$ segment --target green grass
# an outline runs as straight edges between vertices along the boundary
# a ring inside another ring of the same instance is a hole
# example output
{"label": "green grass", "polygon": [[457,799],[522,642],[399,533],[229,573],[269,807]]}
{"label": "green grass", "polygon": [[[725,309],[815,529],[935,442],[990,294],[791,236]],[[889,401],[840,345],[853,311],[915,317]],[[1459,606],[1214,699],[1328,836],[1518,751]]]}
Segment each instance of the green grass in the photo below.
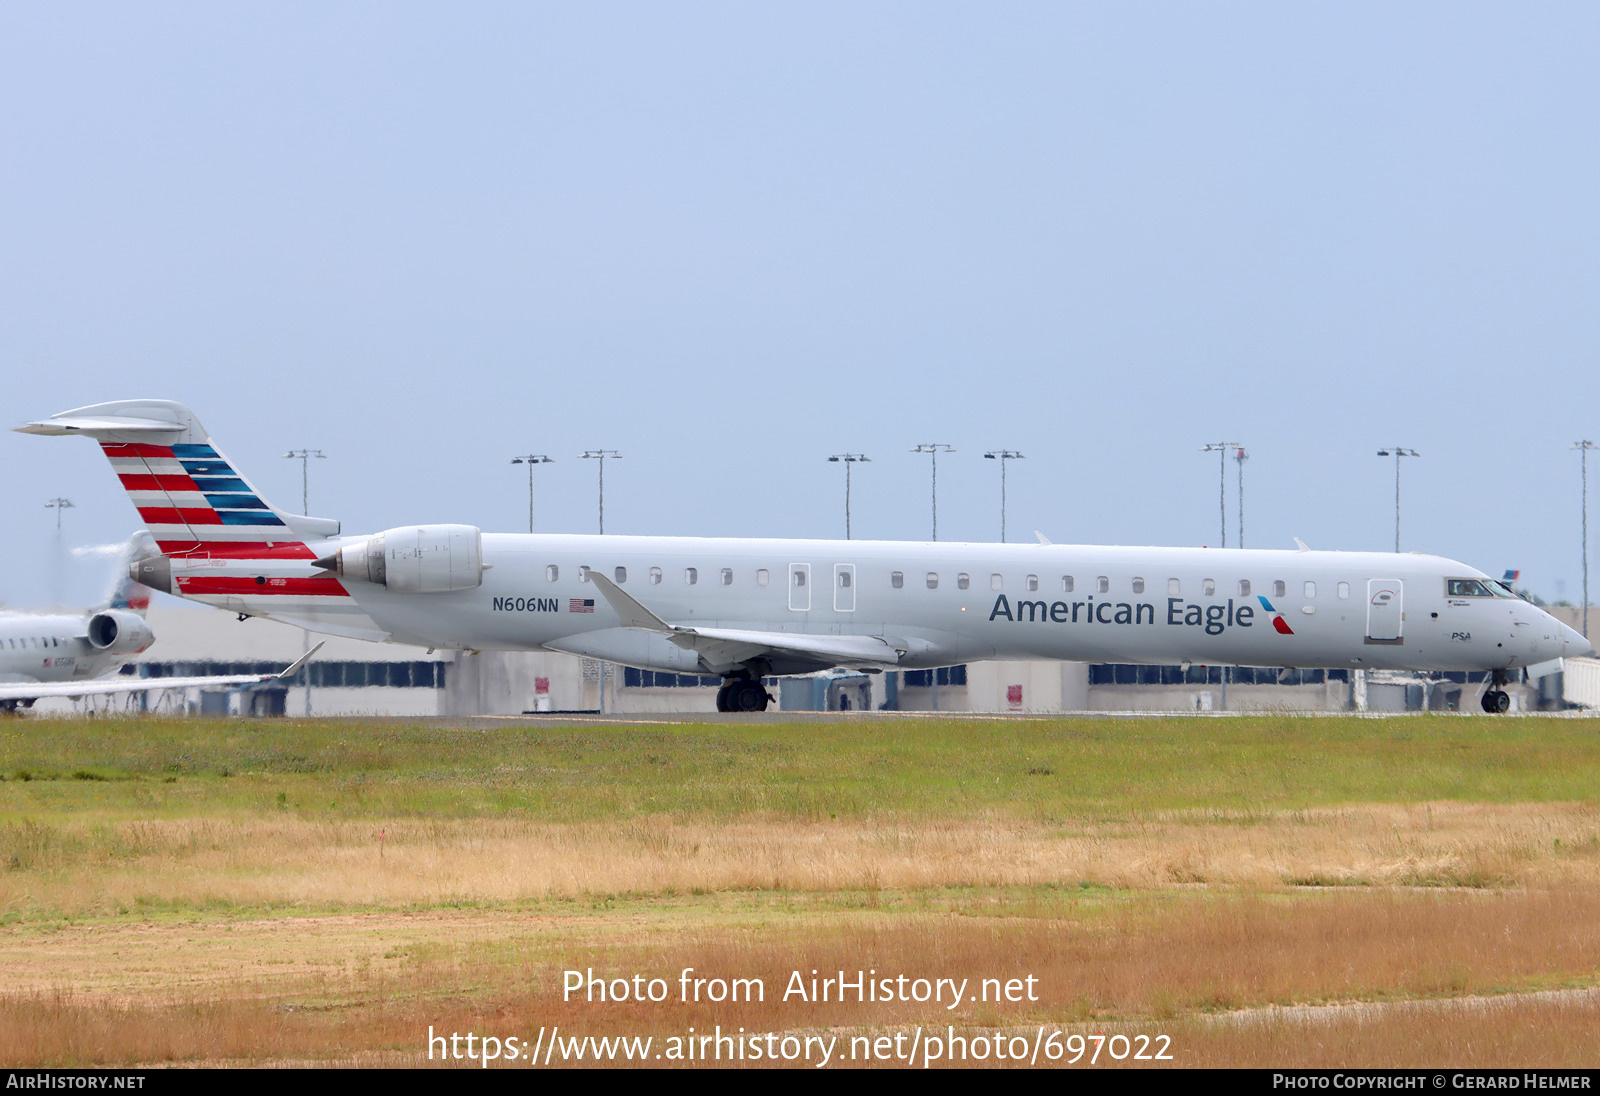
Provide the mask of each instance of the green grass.
{"label": "green grass", "polygon": [[717,818],[751,816],[808,819],[882,817],[969,818],[982,813],[1063,825],[1137,819],[1155,811],[1192,810],[1250,825],[1263,812],[1363,803],[1453,799],[1487,802],[1593,801],[1600,786],[1600,737],[1590,721],[1484,719],[1423,716],[1384,720],[1265,716],[1225,719],[928,720],[712,725],[554,727],[514,723],[469,728],[440,721],[336,720],[255,721],[184,719],[15,720],[0,735],[0,822],[89,815],[105,821],[285,812],[311,818],[504,817],[576,822],[664,814]]}

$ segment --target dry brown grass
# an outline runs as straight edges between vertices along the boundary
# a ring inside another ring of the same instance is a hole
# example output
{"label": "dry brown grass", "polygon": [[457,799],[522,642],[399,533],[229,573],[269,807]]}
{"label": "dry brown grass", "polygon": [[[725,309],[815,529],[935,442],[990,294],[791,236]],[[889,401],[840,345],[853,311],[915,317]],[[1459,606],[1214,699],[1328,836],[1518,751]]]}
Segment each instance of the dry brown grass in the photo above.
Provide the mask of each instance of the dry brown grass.
{"label": "dry brown grass", "polygon": [[508,819],[398,821],[386,824],[277,818],[141,821],[86,827],[0,826],[0,859],[12,860],[13,870],[0,873],[0,915],[73,917],[167,907],[226,904],[326,907],[505,902],[600,895],[756,890],[815,892],[965,886],[1099,885],[1140,889],[1198,883],[1266,889],[1288,885],[1578,887],[1600,885],[1600,810],[1577,804],[1497,805],[1442,803],[1413,806],[1379,805],[1274,813],[1187,812],[1154,814],[1133,822],[1062,829],[1022,820],[809,822],[786,819],[716,822],[663,818],[560,825]]}
{"label": "dry brown grass", "polygon": [[[427,1027],[532,1038],[541,1025],[573,1033],[678,1034],[694,1029],[878,1031],[914,1026],[1167,1032],[1185,1065],[1569,1063],[1590,1050],[1597,1010],[1593,997],[1570,1001],[1503,999],[1487,1007],[1453,1011],[1449,997],[1589,983],[1600,966],[1600,896],[1584,891],[1321,890],[1236,894],[1189,891],[1001,894],[988,889],[951,896],[943,913],[910,911],[889,891],[855,909],[839,909],[831,895],[735,895],[642,899],[608,908],[557,902],[526,910],[462,910],[13,928],[0,935],[0,965],[9,972],[10,992],[0,998],[0,1061],[57,1064],[262,1060],[421,1063]],[[790,973],[863,970],[961,978],[1037,977],[1038,1001],[941,1007],[911,1003],[782,1001]],[[675,999],[665,1004],[563,1001],[561,970],[590,968],[605,978],[642,974],[668,980]],[[677,978],[685,966],[705,976],[762,978],[768,992],[759,1004],[677,1002]],[[1265,1012],[1224,1024],[1242,1008],[1353,1000],[1379,1001],[1355,1010]],[[1586,1025],[1591,1037],[1557,1046],[1530,1040],[1518,1025],[1537,1020],[1571,1036]],[[1443,1003],[1395,1006],[1432,997]]]}

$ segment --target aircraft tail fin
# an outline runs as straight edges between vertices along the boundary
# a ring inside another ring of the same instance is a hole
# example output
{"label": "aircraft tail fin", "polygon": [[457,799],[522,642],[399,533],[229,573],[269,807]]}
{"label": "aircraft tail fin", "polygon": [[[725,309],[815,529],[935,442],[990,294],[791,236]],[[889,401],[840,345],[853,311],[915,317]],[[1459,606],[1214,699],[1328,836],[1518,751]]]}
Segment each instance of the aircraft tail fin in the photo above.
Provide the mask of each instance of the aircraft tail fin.
{"label": "aircraft tail fin", "polygon": [[98,404],[70,410],[17,428],[20,432],[47,435],[86,435],[98,441],[148,528],[159,551],[168,555],[208,555],[213,557],[311,559],[317,555],[305,542],[338,535],[338,521],[293,514],[271,505],[215,446],[206,430],[188,406],[169,400],[132,400]]}

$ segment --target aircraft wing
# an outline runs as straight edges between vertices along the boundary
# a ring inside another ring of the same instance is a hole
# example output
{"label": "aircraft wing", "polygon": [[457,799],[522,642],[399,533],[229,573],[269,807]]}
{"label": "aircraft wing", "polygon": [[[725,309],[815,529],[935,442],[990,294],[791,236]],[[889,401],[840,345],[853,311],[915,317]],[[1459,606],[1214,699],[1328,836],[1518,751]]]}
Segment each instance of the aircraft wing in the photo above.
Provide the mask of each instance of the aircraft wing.
{"label": "aircraft wing", "polygon": [[40,683],[9,683],[0,685],[0,700],[37,699],[47,697],[70,697],[191,687],[214,687],[256,684],[277,680],[285,681],[293,677],[324,644],[319,643],[285,670],[275,674],[227,675],[204,677],[138,678],[133,677],[90,679],[78,682]]}
{"label": "aircraft wing", "polygon": [[679,647],[696,652],[708,668],[717,673],[749,660],[771,655],[817,663],[819,669],[839,666],[880,669],[895,666],[906,652],[877,636],[813,635],[740,629],[694,628],[668,624],[602,574],[592,570],[587,575],[619,616],[622,627],[658,633]]}

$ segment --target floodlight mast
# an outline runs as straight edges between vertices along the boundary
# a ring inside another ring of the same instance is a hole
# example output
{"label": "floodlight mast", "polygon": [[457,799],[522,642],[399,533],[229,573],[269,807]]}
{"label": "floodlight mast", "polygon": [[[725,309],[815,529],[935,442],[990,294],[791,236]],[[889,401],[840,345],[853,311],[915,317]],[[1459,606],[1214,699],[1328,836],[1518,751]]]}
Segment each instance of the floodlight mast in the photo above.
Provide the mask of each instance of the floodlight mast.
{"label": "floodlight mast", "polygon": [[937,542],[937,455],[941,452],[955,452],[954,448],[948,444],[940,443],[923,443],[909,451],[916,453],[927,453],[931,456],[932,472],[932,540]]}
{"label": "floodlight mast", "polygon": [[869,462],[870,458],[863,454],[855,454],[845,453],[830,456],[827,461],[843,463],[846,471],[845,500],[846,540],[851,539],[851,464],[861,462]]}
{"label": "floodlight mast", "polygon": [[1205,445],[1200,451],[1204,453],[1215,452],[1219,453],[1219,506],[1221,547],[1226,548],[1225,476],[1227,453],[1231,450],[1239,447],[1241,443],[1224,441]]}
{"label": "floodlight mast", "polygon": [[308,467],[310,458],[326,459],[326,454],[319,450],[311,449],[299,449],[290,451],[284,454],[284,459],[300,459],[302,463],[302,513],[309,516],[308,497]]}
{"label": "floodlight mast", "polygon": [[1244,541],[1243,472],[1244,462],[1250,458],[1246,449],[1242,445],[1235,448],[1234,456],[1237,466],[1238,547],[1244,548]]}
{"label": "floodlight mast", "polygon": [[[300,459],[302,463],[302,513],[309,516],[308,493],[308,470],[310,458],[326,459],[326,454],[319,450],[302,448],[297,450],[291,450],[284,454],[284,459]],[[311,671],[308,667],[305,671],[305,695],[304,714],[311,717],[313,704],[312,697]],[[303,638],[302,652],[306,653],[310,651],[310,630],[302,628]]]}
{"label": "floodlight mast", "polygon": [[1377,455],[1381,457],[1393,456],[1395,460],[1395,552],[1400,553],[1401,499],[1400,487],[1401,471],[1401,458],[1406,457],[1420,457],[1420,453],[1413,449],[1396,446],[1378,450]]}
{"label": "floodlight mast", "polygon": [[542,454],[527,454],[511,459],[510,464],[528,464],[528,530],[531,534],[534,530],[534,466],[539,464],[552,463],[554,459]]}
{"label": "floodlight mast", "polygon": [[604,535],[604,463],[607,458],[616,459],[621,459],[620,451],[599,449],[586,451],[578,455],[580,459],[597,459],[599,463],[599,533]]}
{"label": "floodlight mast", "polygon": [[67,508],[75,508],[75,504],[69,499],[62,497],[57,497],[49,500],[44,504],[45,508],[53,508],[56,512],[56,531],[59,536],[61,530],[61,522],[62,512]]}
{"label": "floodlight mast", "polygon": [[1582,496],[1582,511],[1584,523],[1584,638],[1589,638],[1589,450],[1600,450],[1600,446],[1586,439],[1581,442],[1573,442],[1573,448],[1578,451],[1578,460],[1584,470],[1584,486]]}
{"label": "floodlight mast", "polygon": [[1001,485],[1002,490],[1001,521],[1001,542],[1005,543],[1007,539],[1006,518],[1007,505],[1006,490],[1006,462],[1011,459],[1025,459],[1024,455],[1016,451],[1002,450],[988,452],[984,454],[985,459],[994,459],[999,461],[1002,470]]}

